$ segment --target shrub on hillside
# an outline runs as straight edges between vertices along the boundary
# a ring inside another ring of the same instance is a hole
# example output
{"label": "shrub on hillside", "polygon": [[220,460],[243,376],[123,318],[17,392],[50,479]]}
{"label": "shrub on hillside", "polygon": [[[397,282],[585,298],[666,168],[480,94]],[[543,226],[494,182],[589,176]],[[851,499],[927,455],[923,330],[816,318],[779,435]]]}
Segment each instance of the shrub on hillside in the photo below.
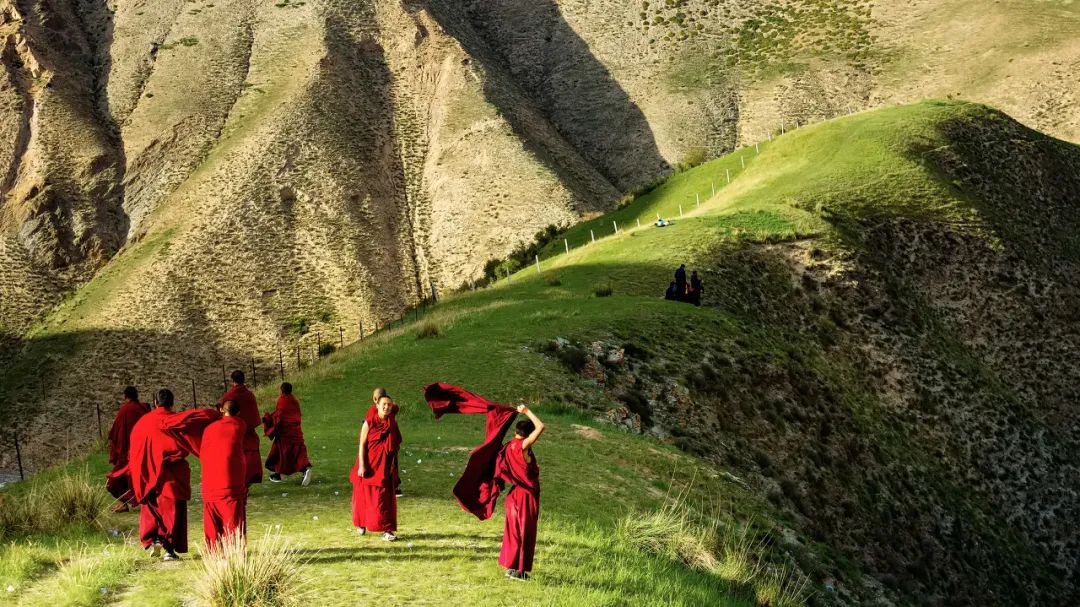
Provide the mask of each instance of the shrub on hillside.
{"label": "shrub on hillside", "polygon": [[319,356],[326,356],[335,352],[337,348],[334,344],[330,343],[324,343],[319,346]]}
{"label": "shrub on hillside", "polygon": [[111,499],[98,483],[92,483],[86,474],[64,474],[56,478],[44,481],[36,481],[25,494],[0,496],[0,540],[27,533],[56,531],[74,525],[92,526],[97,524],[106,511]]}
{"label": "shrub on hillside", "polygon": [[425,320],[419,326],[417,332],[417,339],[425,339],[438,337],[441,333],[439,325],[433,321]]}
{"label": "shrub on hillside", "polygon": [[557,276],[553,275],[547,275],[544,279],[545,284],[552,287],[557,286],[562,286],[561,280]]}
{"label": "shrub on hillside", "polygon": [[597,297],[607,297],[613,295],[613,289],[612,284],[609,283],[605,284],[597,285],[594,292]]}
{"label": "shrub on hillside", "polygon": [[304,582],[300,572],[300,564],[295,548],[279,535],[273,535],[268,531],[260,541],[249,547],[245,538],[239,534],[229,534],[222,538],[213,551],[203,551],[200,569],[197,574],[194,590],[198,604],[208,607],[236,607],[254,605],[262,607],[288,607],[301,605],[305,599]]}
{"label": "shrub on hillside", "polygon": [[514,273],[532,262],[542,249],[555,239],[564,228],[551,224],[535,234],[532,242],[519,244],[506,259],[492,259],[485,263],[484,270],[484,281],[493,282],[506,275]]}
{"label": "shrub on hillside", "polygon": [[758,606],[781,607],[793,607],[806,605],[807,578],[789,567],[765,565],[760,556],[765,550],[765,542],[752,539],[748,525],[740,528],[729,527],[721,531],[716,517],[697,517],[682,500],[673,500],[657,511],[646,513],[633,513],[621,519],[616,532],[617,539],[625,545],[639,552],[676,561],[688,567],[713,574],[729,583],[733,592],[752,596]]}

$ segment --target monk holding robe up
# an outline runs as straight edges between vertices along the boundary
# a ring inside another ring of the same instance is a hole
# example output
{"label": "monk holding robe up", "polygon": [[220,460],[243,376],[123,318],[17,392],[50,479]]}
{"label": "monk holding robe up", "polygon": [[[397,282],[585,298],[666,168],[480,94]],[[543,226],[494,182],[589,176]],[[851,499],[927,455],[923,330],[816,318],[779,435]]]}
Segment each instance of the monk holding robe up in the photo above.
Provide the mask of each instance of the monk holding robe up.
{"label": "monk holding robe up", "polygon": [[505,513],[504,536],[498,564],[507,569],[507,576],[515,580],[527,580],[532,567],[536,540],[540,498],[539,469],[531,447],[543,432],[544,426],[540,419],[522,404],[516,410],[529,418],[516,423],[514,438],[503,447],[496,461],[495,477],[510,489],[505,501]]}
{"label": "monk holding robe up", "polygon": [[187,503],[191,497],[190,468],[185,458],[190,453],[197,453],[202,432],[209,423],[221,416],[215,411],[200,408],[175,414],[172,409],[174,400],[171,390],[164,389],[157,392],[157,407],[139,419],[132,431],[128,465],[135,499],[141,505],[139,529],[141,543],[155,558],[164,547],[164,560],[178,560],[178,553],[187,552]]}
{"label": "monk holding robe up", "polygon": [[247,485],[262,483],[262,461],[260,451],[260,441],[257,430],[261,424],[261,418],[255,395],[245,386],[245,373],[241,370],[234,370],[230,375],[233,385],[223,396],[219,403],[219,407],[229,400],[235,401],[240,407],[238,417],[246,424],[246,431],[244,443],[244,455],[246,466]]}
{"label": "monk holding robe up", "polygon": [[360,430],[358,458],[350,474],[350,479],[354,485],[352,502],[353,522],[361,536],[368,531],[382,532],[384,541],[396,541],[397,517],[397,505],[394,484],[394,467],[402,439],[394,414],[395,405],[387,395],[379,399],[378,404],[370,409]]}
{"label": "monk holding robe up", "polygon": [[303,471],[302,486],[309,486],[312,476],[301,424],[301,412],[298,399],[293,395],[293,386],[286,381],[280,385],[280,395],[277,401],[275,410],[263,416],[264,434],[272,439],[272,444],[265,463],[265,468],[271,471],[270,482],[282,482],[281,476]]}
{"label": "monk holding robe up", "polygon": [[151,410],[149,404],[140,402],[137,389],[133,386],[127,386],[123,393],[125,399],[115,417],[109,433],[109,463],[114,467],[107,476],[106,489],[119,501],[113,508],[113,512],[124,512],[136,504],[131,487],[130,473],[127,468],[131,432],[138,420]]}
{"label": "monk holding robe up", "polygon": [[243,420],[238,417],[240,406],[235,401],[229,400],[222,405],[223,418],[210,424],[203,433],[200,455],[202,471],[202,494],[204,505],[204,532],[207,548],[213,550],[221,537],[231,533],[244,534],[246,523],[247,476],[243,448],[244,439],[247,429]]}

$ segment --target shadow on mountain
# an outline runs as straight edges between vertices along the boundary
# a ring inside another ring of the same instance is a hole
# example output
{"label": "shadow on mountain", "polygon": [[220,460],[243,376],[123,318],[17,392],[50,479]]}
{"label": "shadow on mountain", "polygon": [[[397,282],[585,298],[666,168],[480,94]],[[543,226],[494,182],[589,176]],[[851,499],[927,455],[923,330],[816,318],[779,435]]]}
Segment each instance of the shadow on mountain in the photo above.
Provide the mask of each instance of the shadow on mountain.
{"label": "shadow on mountain", "polygon": [[554,0],[504,0],[462,4],[445,0],[431,0],[430,7],[435,18],[486,70],[485,94],[511,124],[520,139],[549,164],[553,163],[561,176],[570,173],[572,179],[588,179],[574,168],[574,161],[538,120],[546,121],[575,152],[619,191],[628,191],[672,170],[660,153],[646,117],[584,41],[565,20]]}

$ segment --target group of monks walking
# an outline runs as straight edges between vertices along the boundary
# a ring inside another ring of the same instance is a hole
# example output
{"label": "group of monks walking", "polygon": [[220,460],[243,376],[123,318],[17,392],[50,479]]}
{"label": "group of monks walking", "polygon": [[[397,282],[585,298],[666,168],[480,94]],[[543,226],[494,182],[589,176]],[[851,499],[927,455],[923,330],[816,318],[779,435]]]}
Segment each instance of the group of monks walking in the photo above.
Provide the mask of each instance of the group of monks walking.
{"label": "group of monks walking", "polygon": [[[174,396],[167,388],[157,391],[154,407],[140,401],[136,388],[128,387],[109,434],[109,460],[113,468],[106,478],[106,487],[117,499],[116,512],[139,508],[139,534],[142,545],[152,556],[175,561],[188,550],[187,503],[192,498],[191,473],[186,457],[193,454],[200,460],[205,544],[212,551],[225,535],[245,533],[249,486],[262,482],[264,465],[270,472],[270,482],[282,482],[282,477],[302,472],[301,484],[307,486],[313,477],[302,430],[300,406],[289,383],[282,383],[276,409],[261,416],[254,394],[246,387],[244,373],[238,370],[231,373],[232,384],[215,407],[174,412]],[[472,451],[463,476],[453,490],[461,506],[482,520],[490,518],[498,495],[506,488],[504,537],[499,562],[511,579],[527,580],[532,567],[539,510],[539,469],[531,448],[544,430],[543,422],[524,405],[514,408],[497,405],[450,384],[431,384],[424,393],[437,418],[446,413],[484,413],[488,416],[485,442]],[[352,485],[352,521],[359,535],[381,532],[383,541],[397,541],[398,520],[397,499],[402,496],[398,458],[403,438],[397,420],[399,408],[383,388],[377,388],[360,428],[357,457],[348,477]],[[273,441],[265,462],[261,461],[257,426]],[[513,438],[503,446],[501,441],[518,413],[527,417],[516,424]]]}
{"label": "group of monks walking", "polygon": [[109,460],[113,467],[106,479],[106,487],[117,500],[116,512],[139,507],[139,533],[142,546],[155,557],[164,552],[164,560],[174,560],[187,551],[187,504],[192,495],[189,455],[198,456],[202,470],[202,493],[205,542],[211,550],[225,534],[243,534],[246,526],[246,505],[249,486],[263,481],[258,426],[273,442],[265,463],[272,482],[281,482],[281,476],[303,472],[302,485],[307,486],[313,478],[302,433],[299,404],[289,383],[282,383],[276,409],[261,416],[254,394],[246,387],[244,372],[237,370],[231,374],[232,384],[215,407],[174,412],[174,394],[165,388],[157,392],[154,407],[140,401],[135,387],[125,388],[124,399],[110,430]]}

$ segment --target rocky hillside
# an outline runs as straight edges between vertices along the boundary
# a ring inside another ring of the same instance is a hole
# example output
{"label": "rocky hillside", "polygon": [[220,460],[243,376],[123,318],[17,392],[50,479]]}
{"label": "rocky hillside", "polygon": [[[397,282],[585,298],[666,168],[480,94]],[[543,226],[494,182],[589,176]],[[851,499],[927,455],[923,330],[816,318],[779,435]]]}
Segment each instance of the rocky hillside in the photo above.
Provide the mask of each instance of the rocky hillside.
{"label": "rocky hillside", "polygon": [[2,0],[1,146],[6,146],[0,236],[0,312],[4,345],[6,412],[29,405],[72,412],[58,423],[87,429],[93,404],[111,398],[120,382],[191,382],[205,395],[217,389],[221,365],[254,362],[266,374],[299,345],[306,359],[319,342],[352,342],[437,289],[445,291],[480,276],[485,260],[504,254],[548,224],[565,225],[611,206],[620,194],[651,182],[681,163],[696,163],[772,132],[877,105],[934,95],[990,101],[1049,133],[1076,140],[1079,126],[1069,101],[1076,92],[1080,10],[1071,2],[878,2],[835,0],[665,0],[630,4],[613,0],[471,1],[224,0],[211,2],[120,0]]}
{"label": "rocky hillside", "polygon": [[[622,404],[601,414],[630,429],[669,440],[745,480],[780,510],[782,525],[806,535],[799,538],[776,532],[814,578],[839,580],[855,604],[873,603],[935,605],[1073,605],[1080,596],[1080,539],[1073,524],[1080,512],[1078,368],[1070,362],[1080,350],[1080,247],[1080,148],[1036,133],[997,112],[973,106],[926,104],[803,129],[766,150],[721,199],[720,214],[675,223],[675,229],[729,233],[705,239],[684,234],[687,259],[705,276],[707,304],[725,319],[704,314],[693,324],[674,318],[660,331],[614,320],[614,330],[565,335],[541,347]],[[783,234],[783,226],[823,219],[825,226]],[[830,163],[792,166],[791,157],[829,158]],[[822,559],[824,545],[842,554],[841,560]],[[867,574],[870,581],[851,578],[851,563]],[[616,282],[633,270],[607,269]]]}

